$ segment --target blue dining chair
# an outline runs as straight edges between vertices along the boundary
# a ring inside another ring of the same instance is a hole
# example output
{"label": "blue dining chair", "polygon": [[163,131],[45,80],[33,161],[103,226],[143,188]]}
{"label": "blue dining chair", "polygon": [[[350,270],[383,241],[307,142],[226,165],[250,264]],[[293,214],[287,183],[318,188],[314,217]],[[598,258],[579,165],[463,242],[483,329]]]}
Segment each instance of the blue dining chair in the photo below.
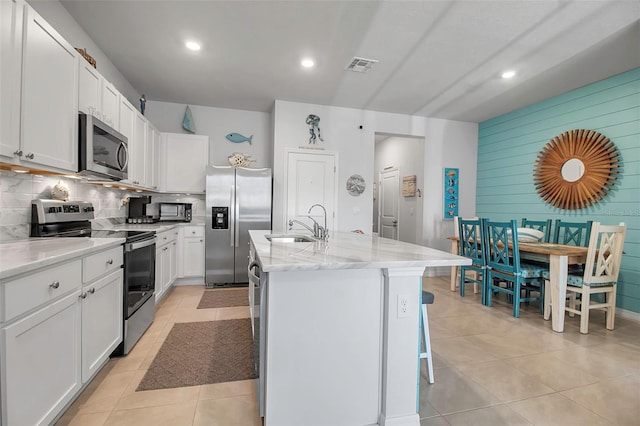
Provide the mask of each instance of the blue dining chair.
{"label": "blue dining chair", "polygon": [[[519,251],[517,228],[517,220],[512,220],[508,222],[494,222],[486,220],[484,224],[484,240],[487,265],[487,285],[486,298],[487,306],[492,306],[493,292],[499,292],[506,293],[513,305],[513,317],[519,317],[521,303],[525,302],[538,301],[540,305],[540,313],[544,312],[544,281],[542,277],[543,271],[548,270],[544,265],[521,263]],[[534,297],[529,294],[533,291],[538,292],[538,296]],[[507,287],[500,286],[500,282],[507,282]],[[524,289],[529,296],[521,297]]]}
{"label": "blue dining chair", "polygon": [[551,235],[552,221],[551,219],[539,221],[534,221],[523,218],[521,223],[521,227],[525,228],[529,228],[538,230],[544,233],[543,242],[551,242]]}
{"label": "blue dining chair", "polygon": [[581,222],[564,222],[558,218],[555,222],[554,231],[552,242],[558,244],[580,246],[588,246],[589,242],[592,225],[593,221]]}
{"label": "blue dining chair", "polygon": [[[475,284],[481,286],[481,301],[483,305],[486,304],[486,259],[483,241],[484,219],[465,219],[461,218],[458,220],[459,252],[460,256],[466,257],[472,261],[472,265],[465,265],[460,267],[460,287],[459,285],[460,296],[464,297],[466,284]],[[467,275],[471,272],[472,276]]]}

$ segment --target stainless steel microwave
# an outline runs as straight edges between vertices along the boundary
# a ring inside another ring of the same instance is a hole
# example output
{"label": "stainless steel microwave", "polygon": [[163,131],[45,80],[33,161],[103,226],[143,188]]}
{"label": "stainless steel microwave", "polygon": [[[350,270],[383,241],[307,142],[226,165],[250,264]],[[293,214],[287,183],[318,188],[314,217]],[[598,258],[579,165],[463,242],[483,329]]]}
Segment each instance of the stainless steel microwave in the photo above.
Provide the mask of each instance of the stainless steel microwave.
{"label": "stainless steel microwave", "polygon": [[122,180],[127,179],[128,161],[127,137],[95,117],[80,112],[79,117],[79,173],[83,175],[95,176],[112,180]]}
{"label": "stainless steel microwave", "polygon": [[159,221],[173,221],[190,222],[192,218],[192,204],[188,203],[159,203],[158,207],[159,217]]}

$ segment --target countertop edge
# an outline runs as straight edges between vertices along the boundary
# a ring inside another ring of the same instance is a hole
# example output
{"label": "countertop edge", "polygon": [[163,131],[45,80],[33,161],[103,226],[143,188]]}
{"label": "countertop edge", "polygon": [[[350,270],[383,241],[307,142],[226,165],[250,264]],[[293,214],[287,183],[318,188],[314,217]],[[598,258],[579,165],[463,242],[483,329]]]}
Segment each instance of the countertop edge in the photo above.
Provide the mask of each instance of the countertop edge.
{"label": "countertop edge", "polygon": [[[63,247],[58,249],[59,253],[40,259],[27,261],[6,267],[1,267],[0,272],[0,281],[5,281],[13,279],[25,273],[32,273],[40,269],[70,260],[83,257],[87,255],[124,244],[125,238],[85,238],[94,244],[88,247],[70,247],[67,251]],[[37,250],[37,246],[38,242],[52,242],[50,238],[24,240],[13,242],[3,243],[2,246],[8,247],[22,245],[30,245],[32,249]],[[72,245],[75,238],[69,239],[55,239],[55,243],[63,243],[67,242]]]}

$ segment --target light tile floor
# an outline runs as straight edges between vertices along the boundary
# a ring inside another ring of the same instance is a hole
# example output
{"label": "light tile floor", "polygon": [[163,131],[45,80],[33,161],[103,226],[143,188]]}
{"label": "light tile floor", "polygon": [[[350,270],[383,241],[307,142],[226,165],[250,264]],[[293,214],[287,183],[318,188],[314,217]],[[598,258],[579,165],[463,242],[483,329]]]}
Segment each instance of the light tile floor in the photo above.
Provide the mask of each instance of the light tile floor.
{"label": "light tile floor", "polygon": [[[449,277],[424,278],[424,288],[436,294],[435,303],[428,306],[436,382],[428,385],[423,361],[421,376],[420,409],[421,426],[442,425],[640,425],[640,323],[617,317],[615,331],[604,329],[604,314],[593,312],[589,335],[579,334],[579,317],[565,319],[565,333],[552,332],[550,322],[543,321],[536,304],[523,307],[520,319],[512,318],[510,305],[499,300],[490,308],[480,305],[479,296],[470,292],[463,298],[449,290]],[[127,357],[112,359],[58,422],[59,425],[110,425],[143,426],[180,425],[245,426],[262,425],[258,415],[253,381],[247,381],[140,392],[134,392],[174,323],[231,319],[248,317],[248,307],[197,310],[197,305],[204,290],[204,286],[178,286],[163,300],[157,310],[155,322]]]}

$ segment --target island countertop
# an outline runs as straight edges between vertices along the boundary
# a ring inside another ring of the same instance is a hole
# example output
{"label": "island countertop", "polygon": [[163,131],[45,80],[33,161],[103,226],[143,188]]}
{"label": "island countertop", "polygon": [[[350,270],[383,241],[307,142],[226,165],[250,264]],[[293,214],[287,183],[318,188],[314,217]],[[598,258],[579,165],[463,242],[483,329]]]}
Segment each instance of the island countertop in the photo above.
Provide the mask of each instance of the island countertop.
{"label": "island countertop", "polygon": [[328,241],[300,242],[271,242],[264,237],[272,233],[268,230],[253,230],[249,231],[262,271],[267,272],[302,270],[312,270],[388,268],[427,267],[454,266],[467,265],[471,263],[469,259],[440,250],[375,236],[344,232],[337,232],[330,235]]}

